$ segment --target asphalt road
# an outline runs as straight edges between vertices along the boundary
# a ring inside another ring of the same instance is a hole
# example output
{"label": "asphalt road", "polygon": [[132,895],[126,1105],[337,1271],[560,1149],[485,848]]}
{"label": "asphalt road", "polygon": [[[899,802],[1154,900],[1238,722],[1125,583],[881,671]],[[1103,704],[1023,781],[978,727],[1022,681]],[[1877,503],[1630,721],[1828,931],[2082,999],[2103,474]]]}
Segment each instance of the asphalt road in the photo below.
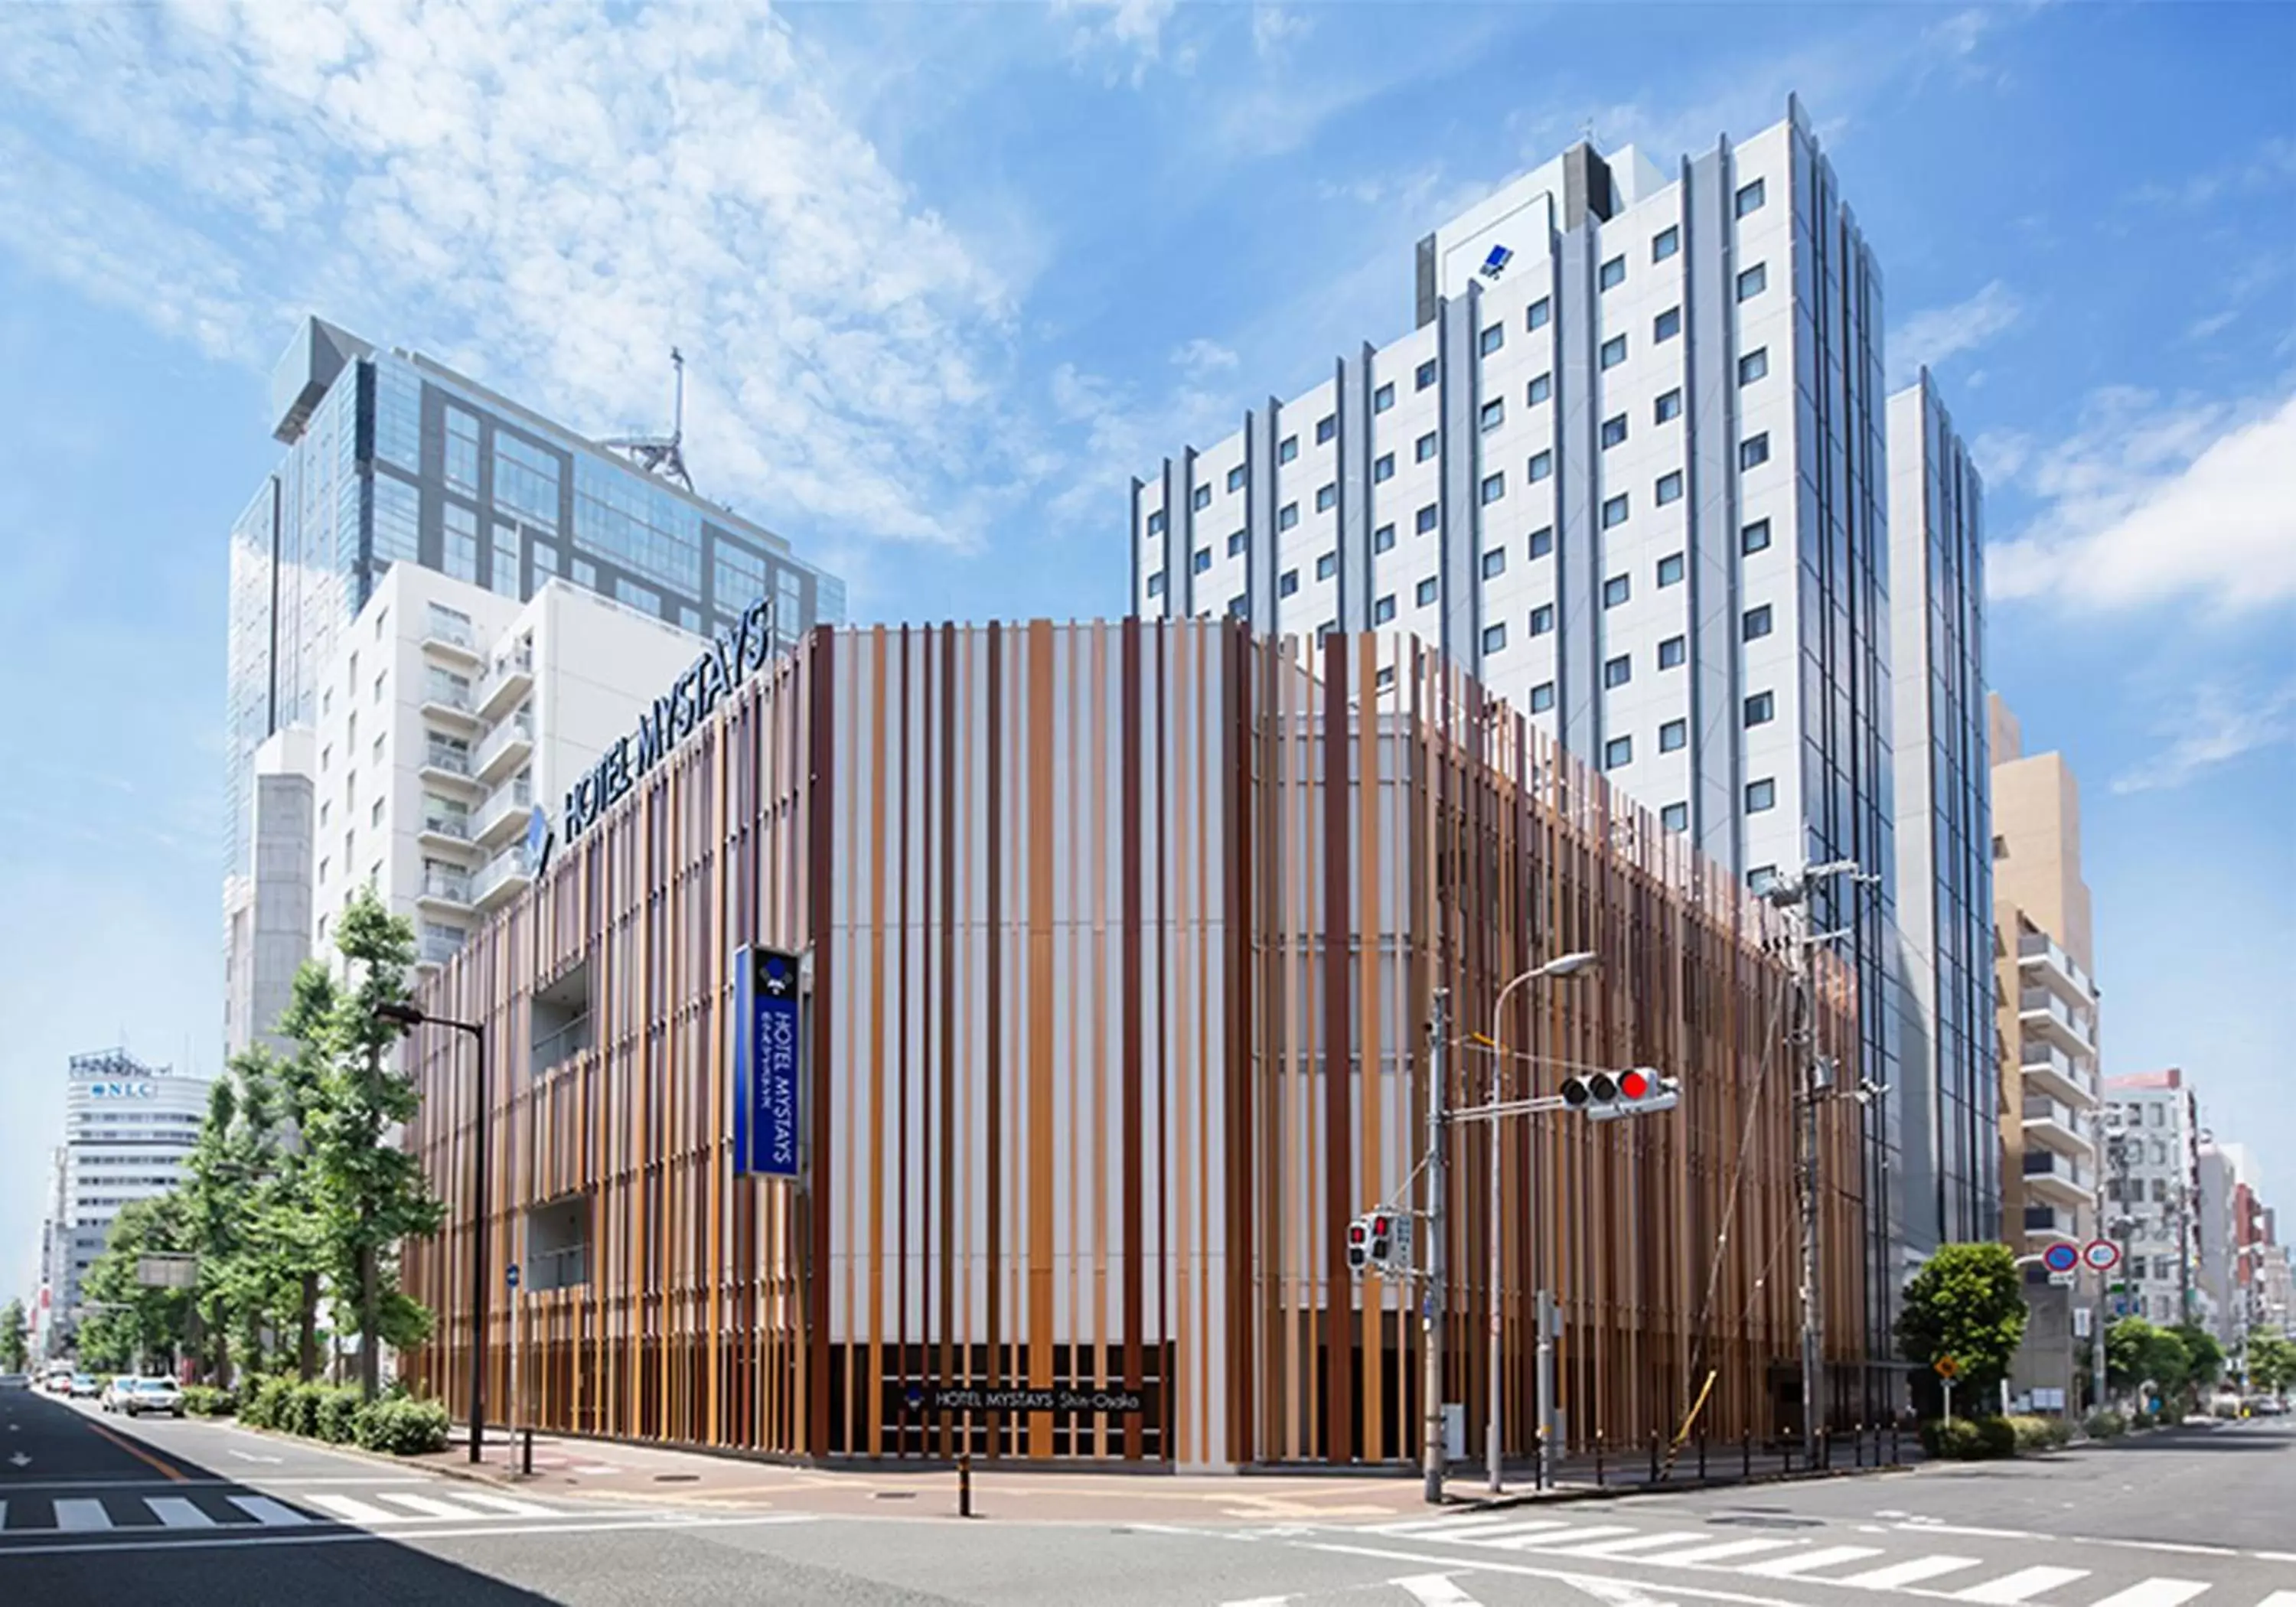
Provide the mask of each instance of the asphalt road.
{"label": "asphalt road", "polygon": [[44,1398],[0,1393],[0,1607],[262,1607],[267,1603],[556,1603],[632,1607],[689,1602],[926,1607],[996,1603],[1210,1607],[1892,1607],[1878,1595],[1996,1607],[2296,1607],[2296,1433],[2275,1424],[2198,1431],[2013,1465],[1961,1467],[1755,1489],[1323,1524],[1035,1522],[1016,1515],[970,1522],[905,1514],[857,1519],[688,1499],[516,1495],[201,1422],[119,1423]]}

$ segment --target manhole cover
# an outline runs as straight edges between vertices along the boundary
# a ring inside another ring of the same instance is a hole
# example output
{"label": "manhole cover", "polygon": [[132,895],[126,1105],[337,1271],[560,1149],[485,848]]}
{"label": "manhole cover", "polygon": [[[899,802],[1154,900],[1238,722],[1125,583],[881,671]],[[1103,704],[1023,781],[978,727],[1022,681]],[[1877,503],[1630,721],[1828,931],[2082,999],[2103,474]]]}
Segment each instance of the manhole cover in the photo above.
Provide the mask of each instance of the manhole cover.
{"label": "manhole cover", "polygon": [[690,1473],[664,1473],[654,1475],[654,1480],[660,1482],[685,1482],[698,1481],[701,1475]]}

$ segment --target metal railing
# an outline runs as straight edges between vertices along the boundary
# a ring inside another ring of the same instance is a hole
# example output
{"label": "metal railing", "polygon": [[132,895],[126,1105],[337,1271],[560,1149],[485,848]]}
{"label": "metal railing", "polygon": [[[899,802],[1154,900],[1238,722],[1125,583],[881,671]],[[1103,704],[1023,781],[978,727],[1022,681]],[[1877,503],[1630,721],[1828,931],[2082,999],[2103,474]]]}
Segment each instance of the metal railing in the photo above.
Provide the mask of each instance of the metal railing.
{"label": "metal railing", "polygon": [[530,1063],[533,1072],[539,1073],[587,1049],[591,1045],[592,1015],[586,1011],[554,1031],[534,1041]]}
{"label": "metal railing", "polygon": [[484,836],[498,824],[505,813],[524,812],[531,808],[534,796],[530,776],[522,774],[511,782],[493,788],[481,801],[477,811],[480,835]]}
{"label": "metal railing", "polygon": [[2079,991],[2086,997],[2094,996],[2094,986],[2085,972],[2057,942],[2044,933],[2021,933],[2017,943],[2020,959],[2044,959],[2052,963],[2074,982]]}
{"label": "metal railing", "polygon": [[475,898],[482,899],[502,884],[514,876],[527,876],[531,874],[530,857],[524,844],[521,843],[491,857],[475,876],[472,890]]}
{"label": "metal railing", "polygon": [[470,877],[463,874],[455,874],[428,870],[422,879],[421,890],[422,895],[463,904],[471,903],[472,890]]}
{"label": "metal railing", "polygon": [[2089,1169],[2075,1160],[2052,1151],[2028,1149],[2022,1155],[2021,1173],[2026,1177],[2052,1176],[2082,1188],[2088,1187],[2090,1180]]}
{"label": "metal railing", "polygon": [[468,711],[473,707],[471,690],[468,686],[433,679],[426,682],[422,699],[423,704]]}
{"label": "metal railing", "polygon": [[426,813],[423,818],[422,831],[467,842],[472,833],[468,814],[437,814]]}
{"label": "metal railing", "polygon": [[2091,1029],[2087,1012],[2075,1009],[2046,988],[2028,988],[2021,990],[2019,999],[2020,1012],[2045,1013],[2057,1021],[2085,1045],[2090,1042]]}
{"label": "metal railing", "polygon": [[527,1258],[528,1286],[533,1292],[581,1285],[589,1283],[586,1242],[549,1250],[529,1250]]}
{"label": "metal railing", "polygon": [[436,613],[427,614],[422,634],[423,640],[442,642],[468,650],[476,648],[471,622],[467,619],[443,617]]}
{"label": "metal railing", "polygon": [[433,742],[427,747],[423,761],[424,767],[466,777],[472,773],[472,758],[468,749],[453,747]]}
{"label": "metal railing", "polygon": [[480,742],[477,750],[477,763],[480,769],[487,768],[504,748],[517,742],[531,742],[534,739],[534,721],[531,709],[522,708],[509,718],[495,725]]}
{"label": "metal railing", "polygon": [[423,963],[442,963],[450,959],[460,951],[465,940],[463,936],[425,931],[419,939],[419,959]]}

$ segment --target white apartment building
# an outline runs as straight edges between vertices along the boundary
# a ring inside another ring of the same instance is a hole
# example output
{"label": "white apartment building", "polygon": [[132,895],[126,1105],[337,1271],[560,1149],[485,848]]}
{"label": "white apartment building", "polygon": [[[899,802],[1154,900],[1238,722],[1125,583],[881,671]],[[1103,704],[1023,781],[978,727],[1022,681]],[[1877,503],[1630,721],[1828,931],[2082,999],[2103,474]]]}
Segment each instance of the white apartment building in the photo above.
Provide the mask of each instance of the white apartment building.
{"label": "white apartment building", "polygon": [[[1392,628],[1437,646],[1720,862],[1755,881],[1821,860],[1854,860],[1874,881],[1821,884],[1811,907],[1818,928],[1848,927],[1862,996],[1889,1001],[1898,987],[1892,752],[1931,744],[1893,732],[1882,291],[1877,269],[1801,108],[1791,102],[1784,122],[1661,169],[1640,152],[1576,146],[1426,236],[1418,249],[1418,327],[1387,344],[1345,353],[1305,392],[1248,411],[1237,433],[1168,458],[1132,491],[1133,609],[1158,617],[1230,614],[1267,633]],[[1865,1013],[1861,1077],[1888,1091],[1866,1108],[1868,1345],[1885,1355],[1897,1291],[1942,1228],[1984,1219],[1984,1202],[1939,1198],[1984,1185],[1989,1073],[1951,1042],[1945,1101],[1898,1064],[1900,1001]],[[1983,853],[1966,816],[1984,775],[1982,728],[1938,741],[1959,771],[1947,853]],[[1957,873],[1942,944],[1948,961],[1984,972],[1964,925],[1989,906],[1981,868]],[[1983,984],[1957,971],[1931,1005],[1950,1018]],[[1982,722],[1976,699],[1960,684],[1931,718]],[[1940,539],[1975,539],[1975,496],[1936,528]],[[1910,1191],[1903,1147],[1912,1104],[1921,1163]],[[1939,463],[1964,458],[1948,427],[1931,432]],[[1957,630],[1976,628],[1973,609],[1940,598]],[[1980,673],[1972,641],[1955,640],[1969,676]]]}
{"label": "white apartment building", "polygon": [[43,1261],[43,1344],[50,1356],[66,1349],[83,1317],[81,1286],[88,1269],[103,1250],[112,1223],[124,1205],[165,1193],[175,1185],[207,1112],[211,1082],[140,1062],[122,1048],[71,1056],[69,1062],[64,1137],[55,1154]]}
{"label": "white apartment building", "polygon": [[476,923],[530,884],[535,864],[531,833],[538,805],[552,813],[565,787],[588,769],[709,645],[702,637],[565,582],[548,581],[525,603],[415,565],[393,565],[340,642],[320,687],[316,726],[310,734],[312,953],[330,954],[333,921],[361,888],[373,883],[391,910],[415,923],[420,963],[434,963],[453,954]]}
{"label": "white apartment building", "polygon": [[2199,1166],[2201,1135],[2196,1098],[2178,1069],[2105,1078],[2106,1231],[2123,1249],[2120,1292],[2112,1300],[2114,1316],[2136,1315],[2161,1324],[2203,1317],[2200,1270]]}

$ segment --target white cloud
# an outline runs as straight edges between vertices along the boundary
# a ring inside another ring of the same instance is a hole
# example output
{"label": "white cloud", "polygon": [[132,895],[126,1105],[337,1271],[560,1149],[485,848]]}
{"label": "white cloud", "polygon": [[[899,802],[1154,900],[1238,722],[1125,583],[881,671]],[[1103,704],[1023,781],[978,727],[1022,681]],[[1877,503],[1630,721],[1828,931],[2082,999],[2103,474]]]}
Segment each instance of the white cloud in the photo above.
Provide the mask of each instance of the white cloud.
{"label": "white cloud", "polygon": [[2262,749],[2296,739],[2296,679],[2273,688],[2234,688],[2218,684],[2205,684],[2193,690],[2185,720],[2165,749],[2113,779],[2111,790],[2118,795],[2179,787],[2203,772]]}
{"label": "white cloud", "polygon": [[2167,209],[2200,209],[2224,197],[2262,194],[2296,182],[2296,139],[2278,135],[2267,139],[2247,155],[2189,176],[2173,184],[2153,182],[2139,186],[2130,197],[2136,203]]}
{"label": "white cloud", "polygon": [[[168,9],[0,7],[0,248],[211,353],[265,366],[308,307],[380,340],[422,348],[596,434],[661,422],[666,352],[679,342],[692,359],[688,451],[705,488],[813,543],[856,538],[975,545],[1043,466],[1011,412],[1015,293],[986,258],[916,198],[821,89],[828,76],[778,20],[726,4],[634,14],[618,6],[515,0],[217,8],[201,2]],[[68,129],[72,160],[49,152],[42,133]]]}
{"label": "white cloud", "polygon": [[1988,462],[1980,440],[1979,464],[1997,486],[2013,480],[2039,498],[2042,512],[2014,538],[1992,545],[1988,555],[1988,589],[1996,598],[2048,598],[2078,610],[2126,610],[2188,594],[2226,614],[2296,601],[2296,397],[2243,405],[2163,403],[2147,392],[2116,387],[2092,398],[2073,436],[2052,447],[2037,448],[2021,437],[1993,438],[1997,456]]}
{"label": "white cloud", "polygon": [[1282,54],[1291,42],[1306,35],[1312,29],[1312,24],[1304,14],[1285,10],[1281,4],[1258,4],[1253,6],[1251,16],[1253,45],[1256,54],[1264,59]]}
{"label": "white cloud", "polygon": [[[1166,62],[1165,26],[1177,9],[1177,0],[1054,0],[1054,14],[1078,19],[1071,41],[1071,57],[1080,64],[1096,58],[1110,58],[1126,70],[1107,73],[1111,84],[1121,77],[1137,88],[1152,69]],[[1168,64],[1183,74],[1192,70],[1194,61],[1193,48],[1183,45],[1173,51]]]}
{"label": "white cloud", "polygon": [[1238,365],[1238,355],[1232,349],[1207,338],[1198,337],[1185,343],[1172,353],[1171,361],[1188,373],[1192,378],[1217,371],[1234,371]]}
{"label": "white cloud", "polygon": [[1978,348],[2013,327],[2022,316],[2022,303],[2003,281],[1996,279],[1961,303],[1916,313],[1887,338],[1893,386],[1910,383],[1922,367],[1938,368],[1953,357]]}

